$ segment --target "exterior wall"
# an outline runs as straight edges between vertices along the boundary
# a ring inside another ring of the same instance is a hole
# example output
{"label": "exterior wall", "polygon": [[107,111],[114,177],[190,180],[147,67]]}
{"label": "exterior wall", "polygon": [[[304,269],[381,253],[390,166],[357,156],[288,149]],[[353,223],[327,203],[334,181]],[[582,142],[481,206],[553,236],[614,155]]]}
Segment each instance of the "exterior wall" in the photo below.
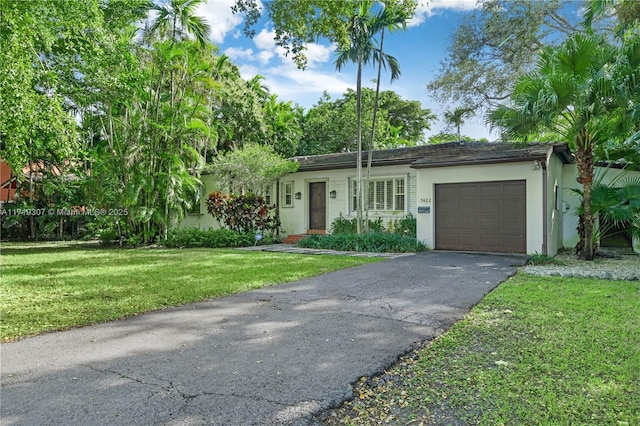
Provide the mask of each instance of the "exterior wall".
{"label": "exterior wall", "polygon": [[[531,161],[502,164],[413,169],[406,165],[373,167],[371,178],[406,177],[405,202],[405,212],[369,212],[370,220],[376,220],[379,216],[386,222],[410,214],[417,216],[417,237],[432,249],[435,245],[435,203],[434,196],[435,184],[511,180],[525,180],[527,195],[527,254],[545,253],[543,236],[545,232],[544,219],[546,215],[546,254],[553,256],[561,249],[575,247],[578,241],[577,228],[578,223],[577,210],[581,198],[570,189],[582,187],[576,181],[577,172],[575,164],[564,164],[553,154],[547,159],[546,176],[546,211],[544,211],[544,168],[533,170]],[[282,207],[282,190],[279,191],[280,200],[275,200],[278,193],[274,185],[271,194],[271,204],[278,202],[284,235],[303,234],[309,230],[309,182],[326,182],[326,204],[327,208],[326,231],[329,232],[332,222],[341,215],[348,219],[355,218],[356,213],[350,209],[349,202],[350,197],[348,185],[357,178],[356,168],[293,173],[280,179],[280,186],[285,182],[293,182],[293,193],[301,193],[301,199],[294,199],[291,207]],[[219,228],[219,224],[206,210],[206,200],[209,193],[217,189],[212,176],[203,174],[202,180],[205,185],[200,203],[199,213],[188,213],[178,226],[182,228],[195,227],[202,229]],[[609,184],[621,174],[640,179],[640,172],[601,168],[596,168],[596,177]],[[430,213],[417,213],[418,206],[430,207]],[[640,252],[640,239],[633,242],[635,251]],[[336,191],[336,198],[330,198],[330,191]]]}
{"label": "exterior wall", "polygon": [[216,229],[220,228],[218,221],[213,218],[214,217],[207,212],[207,206],[206,201],[208,198],[209,193],[217,190],[213,177],[210,175],[202,175],[201,180],[204,185],[199,204],[199,208],[197,213],[187,213],[184,219],[179,223],[179,228],[197,228],[205,230],[211,228]]}
{"label": "exterior wall", "polygon": [[[577,173],[577,168],[575,164],[564,165],[563,172],[564,187],[563,194],[563,200],[566,206],[566,211],[563,218],[562,231],[562,245],[566,248],[571,248],[575,247],[579,239],[577,232],[578,222],[578,208],[580,205],[580,198],[578,194],[574,193],[571,189],[581,189],[583,186],[576,181]],[[634,171],[628,171],[610,168],[595,167],[594,175],[596,180],[600,179],[607,184],[620,178],[620,175],[632,178],[640,179],[640,172]],[[634,238],[633,247],[635,251],[640,253],[640,241]]]}
{"label": "exterior wall", "polygon": [[[286,182],[293,182],[293,192],[302,194],[300,199],[293,199],[293,207],[284,207],[282,201],[282,190],[280,202],[280,216],[283,230],[286,235],[305,234],[309,228],[309,183],[316,182],[326,182],[326,204],[327,208],[326,227],[326,232],[330,232],[331,223],[341,215],[347,219],[356,218],[356,212],[349,209],[349,182],[357,179],[357,172],[355,167],[351,169],[325,170],[318,171],[299,172],[280,178],[281,185]],[[411,212],[415,215],[416,207],[415,197],[416,185],[416,171],[409,168],[409,165],[391,166],[372,167],[371,179],[391,177],[407,177],[405,193],[405,211],[401,213],[368,212],[370,220],[376,220],[379,216],[386,222],[403,216]],[[330,191],[336,191],[336,198],[330,198]],[[363,176],[367,171],[363,169]]]}
{"label": "exterior wall", "polygon": [[417,196],[418,206],[430,207],[430,213],[417,213],[417,238],[431,248],[435,247],[435,214],[436,202],[434,198],[435,184],[515,180],[526,180],[527,216],[527,254],[543,253],[543,169],[532,170],[532,161],[526,162],[498,164],[429,168],[417,169]]}
{"label": "exterior wall", "polygon": [[566,167],[556,155],[551,155],[547,160],[547,177],[546,181],[547,185],[546,209],[547,227],[547,250],[545,254],[549,256],[555,256],[562,245],[563,217],[564,213],[562,199],[563,201],[563,190],[564,186],[563,179],[563,168]]}

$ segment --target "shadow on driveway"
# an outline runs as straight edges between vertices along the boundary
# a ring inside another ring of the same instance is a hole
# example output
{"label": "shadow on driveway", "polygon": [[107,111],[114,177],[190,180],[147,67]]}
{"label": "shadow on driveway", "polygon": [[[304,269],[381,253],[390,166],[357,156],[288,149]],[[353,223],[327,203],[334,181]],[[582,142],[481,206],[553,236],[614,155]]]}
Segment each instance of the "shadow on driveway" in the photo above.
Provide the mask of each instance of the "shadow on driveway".
{"label": "shadow on driveway", "polygon": [[2,425],[196,425],[313,424],[313,416],[351,397],[352,384],[361,377],[380,373],[417,345],[440,334],[468,312],[482,297],[511,275],[526,261],[526,257],[430,252],[386,260],[379,263],[342,270],[288,284],[147,314],[114,322],[43,335],[1,346],[2,398],[1,411]]}

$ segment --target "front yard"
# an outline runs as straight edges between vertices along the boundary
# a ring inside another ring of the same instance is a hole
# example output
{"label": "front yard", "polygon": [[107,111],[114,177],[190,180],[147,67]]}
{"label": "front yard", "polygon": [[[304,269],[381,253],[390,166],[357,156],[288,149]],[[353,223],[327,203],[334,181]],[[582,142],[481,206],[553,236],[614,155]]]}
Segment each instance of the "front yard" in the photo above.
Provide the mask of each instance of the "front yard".
{"label": "front yard", "polygon": [[6,341],[47,331],[58,330],[121,318],[159,309],[222,296],[299,279],[365,263],[375,262],[381,259],[336,256],[298,255],[289,254],[210,249],[108,249],[72,243],[20,244],[3,243],[0,252],[1,275],[0,280],[0,339]]}
{"label": "front yard", "polygon": [[[385,424],[406,425],[605,425],[628,426],[640,423],[640,281],[616,281],[585,278],[543,277],[519,273],[487,295],[465,318],[432,342],[402,358],[400,362],[378,377],[361,379],[355,386],[355,399],[328,414],[326,424],[367,425]],[[2,271],[0,285],[1,337],[4,342],[43,332],[102,322],[150,311],[290,281],[343,268],[380,260],[375,258],[302,255],[214,249],[107,249],[74,244],[2,244],[0,256]]]}
{"label": "front yard", "polygon": [[640,281],[614,281],[580,278],[540,277],[521,273],[501,285],[481,301],[468,316],[423,349],[413,352],[379,377],[362,379],[356,386],[355,399],[329,414],[327,424],[368,425],[605,425],[627,426],[640,424]]}

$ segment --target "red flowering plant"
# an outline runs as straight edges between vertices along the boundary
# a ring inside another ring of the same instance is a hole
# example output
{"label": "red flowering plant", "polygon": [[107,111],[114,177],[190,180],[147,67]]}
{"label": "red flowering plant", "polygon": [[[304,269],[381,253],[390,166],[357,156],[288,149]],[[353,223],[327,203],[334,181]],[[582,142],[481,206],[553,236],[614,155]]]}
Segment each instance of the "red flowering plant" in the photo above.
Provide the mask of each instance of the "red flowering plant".
{"label": "red flowering plant", "polygon": [[265,201],[264,197],[253,194],[224,194],[218,191],[210,193],[207,203],[207,209],[209,213],[221,223],[233,231],[244,233],[258,232],[265,233],[273,233],[278,230],[280,226],[280,222],[275,205],[269,206]]}

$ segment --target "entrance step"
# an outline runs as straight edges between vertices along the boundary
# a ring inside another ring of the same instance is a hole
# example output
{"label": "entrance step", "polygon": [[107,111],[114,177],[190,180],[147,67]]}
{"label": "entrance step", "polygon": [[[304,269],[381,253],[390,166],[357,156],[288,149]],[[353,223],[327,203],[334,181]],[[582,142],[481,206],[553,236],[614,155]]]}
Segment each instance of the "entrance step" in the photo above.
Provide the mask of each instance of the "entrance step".
{"label": "entrance step", "polygon": [[322,235],[326,234],[326,230],[308,230],[306,234],[300,234],[288,235],[283,241],[284,244],[294,244],[310,235]]}
{"label": "entrance step", "polygon": [[295,244],[306,237],[308,236],[305,234],[300,234],[298,235],[289,235],[283,240],[283,244]]}

